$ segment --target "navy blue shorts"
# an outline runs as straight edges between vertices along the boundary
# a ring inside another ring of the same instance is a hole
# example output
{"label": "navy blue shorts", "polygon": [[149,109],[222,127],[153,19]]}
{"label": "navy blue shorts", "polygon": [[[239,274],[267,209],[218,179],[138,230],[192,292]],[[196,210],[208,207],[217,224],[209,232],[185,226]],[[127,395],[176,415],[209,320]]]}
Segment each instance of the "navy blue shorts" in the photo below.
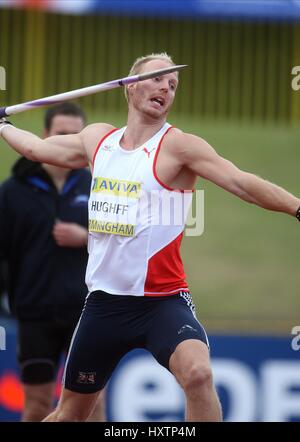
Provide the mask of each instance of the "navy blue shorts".
{"label": "navy blue shorts", "polygon": [[143,297],[111,295],[101,291],[96,291],[89,294],[86,300],[82,315],[73,336],[64,374],[64,387],[72,391],[82,393],[93,393],[102,389],[109,379],[114,369],[122,357],[131,350],[141,348],[148,350],[161,365],[169,369],[169,360],[177,345],[181,342],[188,339],[197,339],[208,345],[207,337],[205,331],[196,318],[191,295],[187,292],[181,292],[175,295],[160,297]]}

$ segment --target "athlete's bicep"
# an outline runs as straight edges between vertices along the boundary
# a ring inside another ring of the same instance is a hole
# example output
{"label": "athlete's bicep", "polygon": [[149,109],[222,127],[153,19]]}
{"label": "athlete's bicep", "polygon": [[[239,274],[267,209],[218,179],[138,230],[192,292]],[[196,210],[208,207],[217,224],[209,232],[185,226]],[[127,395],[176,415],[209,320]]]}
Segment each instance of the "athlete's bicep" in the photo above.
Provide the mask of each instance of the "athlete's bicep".
{"label": "athlete's bicep", "polygon": [[88,164],[86,152],[81,134],[71,134],[69,135],[55,135],[42,140],[41,145],[35,152],[38,161],[56,165],[73,169],[84,167]]}

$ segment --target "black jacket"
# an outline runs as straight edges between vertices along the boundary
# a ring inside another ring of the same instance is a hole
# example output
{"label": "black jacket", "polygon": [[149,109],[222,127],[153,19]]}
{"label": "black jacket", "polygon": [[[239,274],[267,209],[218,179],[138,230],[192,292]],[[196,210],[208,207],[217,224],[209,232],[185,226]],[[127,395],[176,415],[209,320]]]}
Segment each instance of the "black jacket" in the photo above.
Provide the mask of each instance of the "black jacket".
{"label": "black jacket", "polygon": [[88,216],[87,207],[91,178],[89,172],[84,169],[70,172],[62,192],[58,193],[51,179],[40,164],[22,158],[17,161],[12,170],[13,175],[0,186],[0,256],[8,262],[8,277],[7,286],[11,310],[18,319],[32,319],[71,318],[77,316],[82,307],[87,291],[84,278],[87,261],[87,254],[86,247],[78,248],[59,247],[55,242],[51,232],[56,219],[68,222],[75,222],[87,228]]}

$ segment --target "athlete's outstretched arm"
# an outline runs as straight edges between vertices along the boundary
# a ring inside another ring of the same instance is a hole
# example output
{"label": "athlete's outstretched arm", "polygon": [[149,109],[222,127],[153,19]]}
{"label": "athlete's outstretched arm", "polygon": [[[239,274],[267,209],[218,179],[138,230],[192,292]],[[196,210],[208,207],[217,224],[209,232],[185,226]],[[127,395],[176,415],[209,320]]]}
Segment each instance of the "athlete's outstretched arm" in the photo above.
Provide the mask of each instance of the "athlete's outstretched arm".
{"label": "athlete's outstretched arm", "polygon": [[196,136],[188,134],[182,134],[178,137],[181,147],[179,149],[182,163],[196,174],[214,183],[244,200],[269,210],[283,212],[295,216],[300,205],[300,199],[296,197],[282,188],[255,175],[241,170],[231,162],[218,155],[214,149],[204,140]]}
{"label": "athlete's outstretched arm", "polygon": [[88,163],[83,141],[82,133],[69,135],[58,135],[43,139],[27,131],[19,129],[9,124],[2,123],[0,119],[0,132],[3,139],[16,151],[27,158],[33,161],[42,162],[72,169],[84,167],[88,165]]}

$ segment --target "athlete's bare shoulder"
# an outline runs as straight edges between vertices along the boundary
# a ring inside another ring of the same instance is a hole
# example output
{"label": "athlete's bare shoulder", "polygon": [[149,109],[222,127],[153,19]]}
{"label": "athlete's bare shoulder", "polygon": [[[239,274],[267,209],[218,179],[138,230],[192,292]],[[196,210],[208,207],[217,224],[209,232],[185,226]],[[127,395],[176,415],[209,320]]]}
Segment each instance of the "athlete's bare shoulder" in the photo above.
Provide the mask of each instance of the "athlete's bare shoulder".
{"label": "athlete's bare shoulder", "polygon": [[183,132],[179,129],[175,127],[172,127],[166,134],[164,138],[163,139],[162,144],[163,150],[169,153],[173,154],[176,150],[176,146],[181,144],[180,140],[182,137]]}
{"label": "athlete's bare shoulder", "polygon": [[200,148],[205,148],[206,143],[205,140],[198,136],[188,133],[184,132],[177,128],[172,128],[168,133],[165,138],[165,142],[164,144],[166,149],[171,153],[176,156],[180,156],[188,154],[190,151],[195,149],[195,147]]}
{"label": "athlete's bare shoulder", "polygon": [[201,138],[191,134],[183,132],[183,131],[175,127],[167,133],[163,142],[164,148],[171,153],[177,156],[183,154],[186,149],[189,149],[191,145],[196,140],[201,141]]}
{"label": "athlete's bare shoulder", "polygon": [[116,128],[110,124],[104,123],[95,123],[89,125],[84,128],[80,134],[86,151],[89,162],[91,163],[93,158],[94,153],[100,140],[106,135],[110,132]]}

